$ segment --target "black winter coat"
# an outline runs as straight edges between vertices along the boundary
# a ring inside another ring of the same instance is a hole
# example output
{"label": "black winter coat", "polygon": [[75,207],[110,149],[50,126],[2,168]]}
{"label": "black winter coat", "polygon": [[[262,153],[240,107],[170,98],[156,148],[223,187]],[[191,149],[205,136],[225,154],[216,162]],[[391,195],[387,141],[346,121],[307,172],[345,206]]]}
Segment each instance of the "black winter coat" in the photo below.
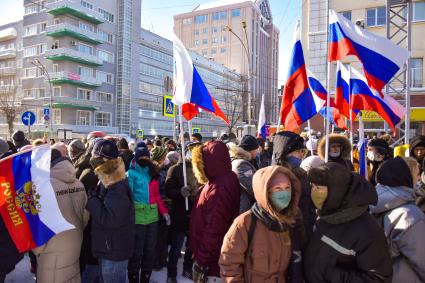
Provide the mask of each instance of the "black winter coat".
{"label": "black winter coat", "polygon": [[[325,282],[338,283],[342,282],[353,283],[391,282],[392,276],[392,264],[386,239],[383,231],[371,215],[367,212],[368,206],[377,202],[377,194],[374,188],[359,175],[353,173],[345,180],[337,180],[338,176],[333,177],[336,187],[328,186],[328,196],[320,213],[321,217],[316,223],[316,229],[313,234],[304,256],[304,270],[307,283],[320,283]],[[332,174],[340,175],[332,170]]]}
{"label": "black winter coat", "polygon": [[0,275],[2,274],[4,275],[10,272],[14,269],[16,264],[23,258],[23,254],[20,254],[12,240],[3,221],[3,220],[0,216]]}
{"label": "black winter coat", "polygon": [[122,150],[124,151],[120,151],[119,155],[122,159],[125,165],[125,171],[127,172],[129,170],[130,164],[134,157],[134,154],[129,150]]}
{"label": "black winter coat", "polygon": [[91,229],[92,239],[92,250],[95,257],[102,259],[117,261],[121,261],[129,259],[133,254],[135,234],[135,212],[131,192],[125,174],[125,167],[121,159],[110,160],[98,167],[95,171],[101,182],[98,188],[98,193],[89,199],[86,208],[91,214],[92,225]]}

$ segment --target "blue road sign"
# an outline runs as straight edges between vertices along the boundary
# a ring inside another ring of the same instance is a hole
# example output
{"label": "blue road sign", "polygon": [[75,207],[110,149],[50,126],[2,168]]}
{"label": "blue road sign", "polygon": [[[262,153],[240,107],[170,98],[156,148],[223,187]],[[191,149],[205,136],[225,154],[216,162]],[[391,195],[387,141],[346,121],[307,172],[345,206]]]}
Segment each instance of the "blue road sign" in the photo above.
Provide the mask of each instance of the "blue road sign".
{"label": "blue road sign", "polygon": [[50,113],[50,109],[48,108],[44,108],[43,113],[45,115],[49,115]]}
{"label": "blue road sign", "polygon": [[21,117],[22,123],[27,126],[31,126],[35,123],[36,117],[34,113],[30,111],[27,111],[23,113]]}

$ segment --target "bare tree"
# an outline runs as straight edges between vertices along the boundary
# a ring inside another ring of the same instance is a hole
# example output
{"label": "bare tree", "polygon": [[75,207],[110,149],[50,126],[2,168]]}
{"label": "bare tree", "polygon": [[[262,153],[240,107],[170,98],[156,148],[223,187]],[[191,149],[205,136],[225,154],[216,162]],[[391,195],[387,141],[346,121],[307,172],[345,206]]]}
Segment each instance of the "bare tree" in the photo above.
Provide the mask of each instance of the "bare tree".
{"label": "bare tree", "polygon": [[10,136],[12,136],[14,129],[14,122],[17,116],[20,115],[23,109],[21,103],[17,99],[16,95],[16,91],[17,87],[13,85],[8,86],[3,86],[0,89],[0,113],[2,113],[6,119],[6,122],[8,126],[8,131]]}
{"label": "bare tree", "polygon": [[223,90],[224,105],[224,109],[223,109],[226,114],[229,121],[228,130],[229,135],[237,125],[242,122],[243,110],[243,102],[244,100],[242,96],[246,94],[244,90],[236,89],[229,85],[229,79],[227,79],[226,87],[222,88],[218,87],[217,89]]}

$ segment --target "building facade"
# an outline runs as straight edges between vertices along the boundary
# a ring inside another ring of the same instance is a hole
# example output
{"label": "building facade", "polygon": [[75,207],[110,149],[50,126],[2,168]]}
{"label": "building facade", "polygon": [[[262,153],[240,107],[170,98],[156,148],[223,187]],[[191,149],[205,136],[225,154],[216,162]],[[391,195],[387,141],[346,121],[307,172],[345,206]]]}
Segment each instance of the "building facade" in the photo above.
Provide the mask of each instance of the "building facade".
{"label": "building facade", "polygon": [[[267,122],[275,122],[277,118],[278,104],[277,99],[279,31],[274,24],[269,2],[265,0],[220,0],[200,5],[192,11],[174,16],[174,30],[187,48],[195,51],[206,57],[210,57],[229,68],[235,70],[243,75],[247,83],[251,83],[252,101],[252,111],[253,123],[258,118],[262,94],[265,94],[265,103],[267,111]],[[248,109],[247,96],[245,92],[244,97],[245,122]],[[242,28],[245,23],[246,29]]]}
{"label": "building facade", "polygon": [[[369,31],[377,34],[386,37],[386,0],[373,0],[361,1],[339,0],[308,0],[303,2],[302,11],[302,37],[306,63],[308,67],[323,84],[326,85],[327,67],[327,13],[328,9],[332,9],[340,13],[353,22],[357,22]],[[425,75],[423,69],[423,65],[425,54],[425,1],[413,1],[412,7],[413,11],[412,19],[411,48],[411,68],[410,72],[411,76],[411,122],[412,136],[416,134],[425,133]],[[383,120],[377,115],[371,115],[365,118],[365,127],[371,129],[383,129],[384,125]],[[355,57],[351,56],[344,59],[343,63],[348,64],[360,71],[362,70],[362,66]],[[335,83],[335,64],[331,64],[331,77],[330,86],[331,92],[333,92]],[[314,124],[317,129],[322,129],[323,125],[322,119],[314,119]],[[398,41],[402,38],[395,37]]]}

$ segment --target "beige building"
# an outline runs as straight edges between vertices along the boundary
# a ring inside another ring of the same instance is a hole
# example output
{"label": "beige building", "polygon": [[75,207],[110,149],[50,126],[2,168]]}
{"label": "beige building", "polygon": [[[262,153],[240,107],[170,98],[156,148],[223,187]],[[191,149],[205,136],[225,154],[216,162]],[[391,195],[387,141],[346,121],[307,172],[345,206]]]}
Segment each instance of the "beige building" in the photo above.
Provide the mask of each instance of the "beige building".
{"label": "beige building", "polygon": [[[326,36],[327,18],[327,8],[335,10],[354,22],[358,22],[364,26],[367,30],[385,37],[386,35],[386,0],[365,0],[361,1],[343,0],[307,0],[303,2],[302,11],[302,38],[306,62],[308,67],[324,85],[326,85],[327,65],[327,40]],[[412,9],[413,9],[412,21],[411,46],[411,105],[414,110],[413,117],[419,117],[418,121],[412,118],[411,128],[415,132],[411,134],[425,132],[424,122],[425,120],[425,79],[423,68],[425,53],[425,1],[420,1],[413,1]],[[349,64],[360,71],[362,68],[356,57],[345,58],[344,63]],[[376,118],[369,121],[369,127],[376,128],[383,127],[383,123],[379,121]],[[332,91],[334,85],[335,71],[335,63],[331,67],[331,77],[330,86]]]}
{"label": "beige building", "polygon": [[[274,26],[269,0],[222,0],[200,5],[192,11],[174,16],[174,30],[186,47],[214,60],[244,75],[245,81],[250,73],[252,78],[252,112],[253,122],[257,121],[261,100],[261,94],[265,95],[267,114],[267,122],[274,122],[277,118],[278,105],[277,100],[278,60],[279,38],[279,30]],[[241,42],[248,43],[247,48],[250,60],[248,64],[247,54]],[[242,27],[242,22],[246,22],[246,35]],[[244,109],[247,109],[247,99],[244,99]],[[229,27],[239,38],[229,31]],[[244,115],[247,119],[247,111]]]}

